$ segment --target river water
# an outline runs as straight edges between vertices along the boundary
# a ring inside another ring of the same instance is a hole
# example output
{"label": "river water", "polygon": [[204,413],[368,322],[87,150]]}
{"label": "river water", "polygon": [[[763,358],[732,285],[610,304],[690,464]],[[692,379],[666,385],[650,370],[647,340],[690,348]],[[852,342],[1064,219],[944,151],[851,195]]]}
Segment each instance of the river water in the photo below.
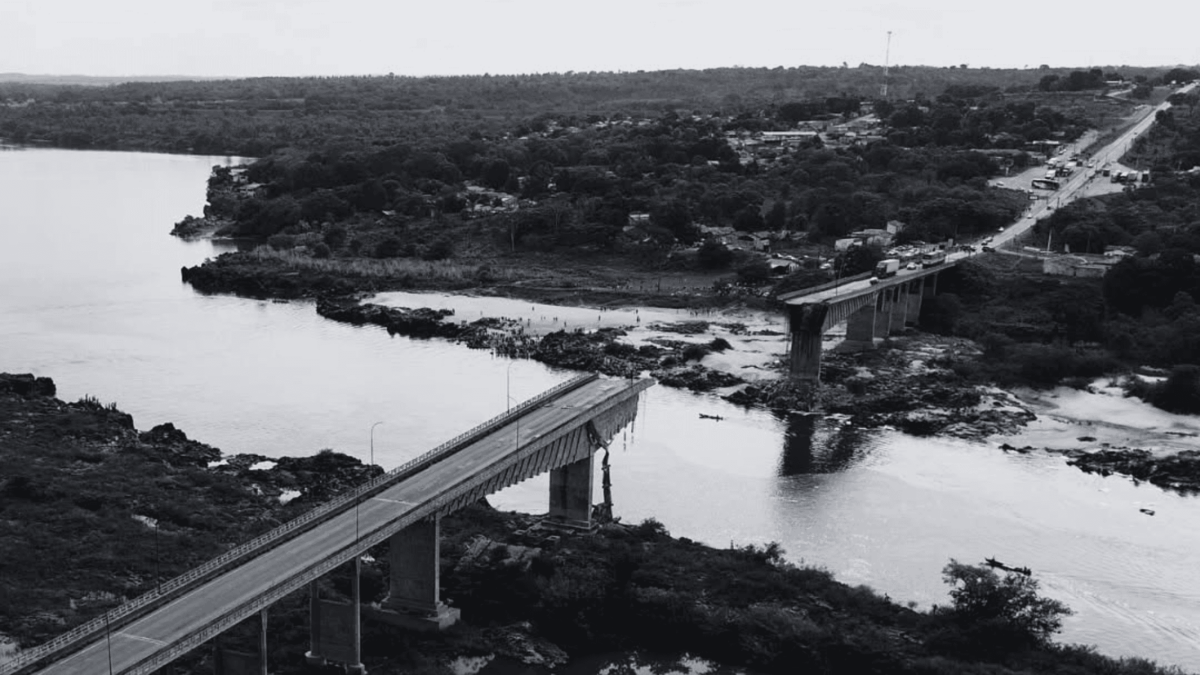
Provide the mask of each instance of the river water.
{"label": "river water", "polygon": [[[572,375],[529,362],[510,361],[443,342],[391,338],[382,329],[353,327],[322,320],[309,303],[276,303],[197,294],[179,281],[179,270],[230,248],[214,242],[182,242],[167,235],[174,221],[202,210],[209,167],[233,159],[37,149],[0,152],[0,370],[52,376],[66,401],[90,395],[130,412],[142,430],[169,420],[192,437],[232,453],[257,453],[269,457],[310,454],[327,447],[392,467]],[[859,430],[836,419],[745,410],[714,397],[654,386],[645,396],[637,421],[612,443],[615,513],[628,523],[654,516],[674,534],[721,546],[779,541],[791,560],[826,567],[844,582],[861,583],[923,607],[948,599],[939,572],[950,558],[975,563],[990,555],[1034,570],[1046,593],[1075,608],[1060,639],[1094,645],[1104,654],[1143,656],[1200,671],[1200,501],[1114,477],[1084,475],[1053,454],[1004,454],[991,442],[914,438],[896,432]],[[456,304],[460,317],[564,314],[563,321],[615,320],[626,315],[593,316],[590,310],[539,307],[516,301],[432,296],[427,304]],[[1061,402],[1077,417],[1049,419],[1028,434],[1040,445],[1067,445],[1088,422],[1086,396],[1063,392]],[[491,499],[501,507],[542,513],[547,505],[545,476],[512,487]],[[1138,403],[1105,397],[1105,419],[1155,419],[1168,426],[1189,421],[1155,418]],[[1135,424],[1121,427],[1135,439],[1152,432]],[[673,316],[645,311],[646,321]]]}

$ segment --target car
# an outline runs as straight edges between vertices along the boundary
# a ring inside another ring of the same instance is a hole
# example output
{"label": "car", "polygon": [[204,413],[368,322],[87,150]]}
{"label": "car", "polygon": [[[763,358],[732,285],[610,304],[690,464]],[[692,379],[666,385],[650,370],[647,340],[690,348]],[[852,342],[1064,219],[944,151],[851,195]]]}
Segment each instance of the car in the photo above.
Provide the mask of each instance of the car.
{"label": "car", "polygon": [[984,252],[994,252],[995,249],[993,247],[984,245],[981,250]]}
{"label": "car", "polygon": [[999,227],[998,230],[998,232],[1004,232],[1005,227]]}
{"label": "car", "polygon": [[913,262],[909,262],[906,266],[907,271],[908,270],[914,270],[919,269],[919,265],[917,263]]}
{"label": "car", "polygon": [[870,278],[869,283],[873,285],[879,283],[880,279],[877,277],[874,277]]}

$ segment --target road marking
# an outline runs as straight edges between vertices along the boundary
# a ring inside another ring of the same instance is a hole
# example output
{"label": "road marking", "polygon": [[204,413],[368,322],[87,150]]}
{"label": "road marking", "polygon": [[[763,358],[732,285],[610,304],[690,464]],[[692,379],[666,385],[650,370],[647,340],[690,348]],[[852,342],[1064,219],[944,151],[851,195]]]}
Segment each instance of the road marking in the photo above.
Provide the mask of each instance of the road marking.
{"label": "road marking", "polygon": [[411,502],[399,500],[376,496],[371,499],[374,500],[388,502],[393,503],[405,506],[415,506],[415,504]]}
{"label": "road marking", "polygon": [[143,636],[135,635],[124,632],[119,632],[118,635],[132,639],[149,643],[160,647],[168,645],[163,641]]}

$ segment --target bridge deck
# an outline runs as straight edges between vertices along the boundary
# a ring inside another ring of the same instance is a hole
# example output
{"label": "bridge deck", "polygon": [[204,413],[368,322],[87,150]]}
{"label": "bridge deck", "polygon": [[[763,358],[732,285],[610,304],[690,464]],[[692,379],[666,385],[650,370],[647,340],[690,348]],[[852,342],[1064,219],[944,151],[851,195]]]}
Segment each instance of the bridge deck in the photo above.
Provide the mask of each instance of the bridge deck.
{"label": "bridge deck", "polygon": [[[142,617],[113,631],[108,641],[103,635],[78,651],[37,671],[47,675],[109,672],[110,656],[113,673],[125,673],[140,663],[170,649],[172,645],[241,608],[247,616],[261,608],[246,607],[246,601],[267,589],[303,575],[313,563],[350,550],[352,555],[365,549],[370,534],[376,539],[399,521],[427,508],[431,502],[457,485],[465,484],[525,447],[570,427],[586,423],[593,409],[622,396],[635,396],[646,384],[630,388],[630,381],[601,379],[540,405],[518,419],[418,473],[407,478],[362,502],[358,509],[350,509],[200,585]],[[288,586],[301,587],[305,581]]]}
{"label": "bridge deck", "polygon": [[874,293],[882,289],[919,278],[942,272],[956,265],[962,254],[957,254],[953,259],[948,257],[946,263],[933,267],[914,270],[899,270],[895,276],[883,279],[873,285],[866,279],[852,282],[833,288],[828,288],[814,293],[804,294],[802,289],[787,296],[784,301],[789,305],[815,304],[822,302],[840,302],[850,300],[865,294]]}

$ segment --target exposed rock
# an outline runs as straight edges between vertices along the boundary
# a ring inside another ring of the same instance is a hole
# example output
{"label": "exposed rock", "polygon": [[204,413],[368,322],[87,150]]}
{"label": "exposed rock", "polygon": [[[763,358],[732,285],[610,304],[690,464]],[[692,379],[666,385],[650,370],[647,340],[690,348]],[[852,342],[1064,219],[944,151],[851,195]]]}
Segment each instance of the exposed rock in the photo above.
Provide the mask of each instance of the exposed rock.
{"label": "exposed rock", "polygon": [[47,377],[36,377],[31,374],[18,374],[0,373],[0,393],[12,393],[25,398],[44,397],[52,397],[56,395],[56,387],[52,379]]}
{"label": "exposed rock", "polygon": [[485,635],[494,646],[498,655],[515,659],[527,665],[553,669],[563,665],[570,659],[567,653],[549,641],[533,634],[532,624],[525,622],[521,622],[513,625],[486,630]]}

